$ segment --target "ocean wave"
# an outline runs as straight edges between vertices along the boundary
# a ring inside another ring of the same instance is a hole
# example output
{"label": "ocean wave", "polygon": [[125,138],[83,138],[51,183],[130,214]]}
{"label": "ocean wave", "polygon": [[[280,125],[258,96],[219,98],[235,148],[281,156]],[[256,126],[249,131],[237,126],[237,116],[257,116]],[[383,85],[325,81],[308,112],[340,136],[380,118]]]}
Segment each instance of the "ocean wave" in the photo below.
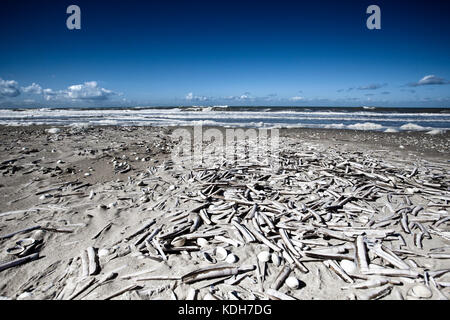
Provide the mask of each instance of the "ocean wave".
{"label": "ocean wave", "polygon": [[324,128],[329,129],[345,129],[346,127],[346,125],[342,123],[334,123],[332,124],[328,124],[324,126]]}
{"label": "ocean wave", "polygon": [[355,119],[359,118],[372,120],[379,119],[396,119],[392,121],[407,121],[408,117],[419,118],[424,121],[428,118],[442,119],[442,121],[450,121],[450,113],[445,114],[431,113],[407,113],[355,112],[333,112],[313,111],[309,112],[287,111],[283,111],[265,112],[264,110],[254,111],[226,111],[225,106],[217,106],[215,107],[189,107],[165,109],[161,108],[147,109],[48,109],[23,109],[19,110],[7,109],[0,109],[0,117],[16,117],[19,115],[27,116],[38,115],[65,115],[69,116],[84,115],[119,115],[123,114],[132,115],[166,115],[171,114],[175,115],[180,114],[194,114],[197,112],[208,113],[212,116],[221,116],[228,117],[245,115],[253,118],[258,117],[283,117],[288,116],[296,118],[304,116],[311,118],[319,118],[323,117],[333,119]]}
{"label": "ocean wave", "polygon": [[356,123],[352,125],[348,125],[347,128],[357,130],[380,130],[384,128],[381,124],[374,123],[370,122],[365,122],[363,123]]}
{"label": "ocean wave", "polygon": [[61,125],[72,125],[86,123],[93,125],[119,125],[123,126],[138,125],[176,126],[207,125],[268,128],[272,126],[288,128],[311,128],[373,130],[391,132],[390,130],[405,131],[450,130],[450,114],[409,114],[401,113],[397,114],[376,112],[377,116],[366,116],[369,112],[336,112],[326,111],[296,112],[288,111],[266,112],[260,108],[258,112],[252,111],[230,111],[228,106],[217,106],[209,107],[197,106],[195,107],[131,109],[59,109],[51,108],[14,110],[10,109],[0,109],[0,124],[7,125],[25,125],[38,124]]}
{"label": "ocean wave", "polygon": [[218,122],[211,120],[199,120],[195,121],[193,121],[192,120],[191,125],[197,126],[202,125],[217,125],[218,123]]}
{"label": "ocean wave", "polygon": [[428,129],[424,127],[416,124],[414,123],[408,123],[401,126],[400,127],[401,130],[412,131],[424,131]]}
{"label": "ocean wave", "polygon": [[90,122],[91,124],[106,125],[117,125],[120,123],[116,120],[100,120],[96,121],[92,121]]}

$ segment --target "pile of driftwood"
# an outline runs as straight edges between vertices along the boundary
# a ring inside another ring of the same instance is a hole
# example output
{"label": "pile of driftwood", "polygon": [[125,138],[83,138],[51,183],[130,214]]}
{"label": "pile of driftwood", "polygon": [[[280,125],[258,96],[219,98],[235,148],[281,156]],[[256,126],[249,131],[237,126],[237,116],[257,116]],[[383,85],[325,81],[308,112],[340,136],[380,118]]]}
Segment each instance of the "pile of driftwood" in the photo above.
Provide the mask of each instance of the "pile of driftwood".
{"label": "pile of driftwood", "polygon": [[[347,283],[342,289],[372,289],[357,291],[357,299],[381,298],[391,293],[393,286],[417,283],[407,294],[421,298],[431,297],[433,288],[439,298],[445,298],[440,289],[447,287],[448,282],[439,282],[439,277],[447,273],[450,269],[432,270],[416,262],[414,258],[437,259],[450,259],[449,246],[431,248],[423,243],[435,236],[448,243],[450,236],[448,229],[449,215],[447,210],[450,200],[448,168],[433,165],[413,166],[408,168],[359,153],[347,154],[334,150],[325,153],[296,151],[295,144],[285,148],[276,160],[282,166],[274,173],[269,162],[255,161],[251,164],[245,151],[233,162],[219,162],[215,168],[197,168],[186,177],[193,182],[189,192],[179,199],[197,203],[192,210],[175,212],[163,230],[155,229],[138,241],[142,250],[159,251],[164,260],[166,254],[181,251],[202,251],[202,245],[210,240],[233,248],[255,242],[264,244],[268,249],[258,255],[259,264],[253,265],[260,283],[264,277],[265,265],[269,260],[280,269],[279,275],[265,294],[273,298],[289,298],[276,290],[288,279],[287,285],[292,288],[298,287],[298,279],[288,277],[293,268],[308,274],[308,264],[321,262]],[[248,272],[252,268],[234,266],[221,267],[197,271],[180,278],[187,283],[212,278],[225,277],[236,279],[238,274]],[[216,252],[223,247],[216,247],[214,254],[231,263],[235,261],[225,252]],[[203,251],[204,257],[213,264],[215,259]],[[401,291],[396,291],[396,299],[401,297]]]}
{"label": "pile of driftwood", "polygon": [[[172,274],[162,274],[155,268],[119,277],[134,280],[132,284],[101,298],[110,299],[128,292],[137,292],[139,297],[167,292],[175,299],[174,288],[182,285],[186,299],[199,298],[199,290],[207,290],[202,299],[299,299],[312,267],[321,264],[338,277],[335,283],[349,299],[378,299],[389,296],[394,299],[401,299],[405,297],[446,299],[449,282],[441,280],[450,270],[449,223],[450,191],[448,166],[424,161],[415,164],[399,161],[388,161],[379,156],[361,152],[346,152],[339,148],[319,151],[313,146],[300,145],[293,140],[285,140],[278,154],[262,159],[252,158],[245,146],[234,160],[225,159],[217,149],[215,153],[205,152],[210,156],[208,168],[199,164],[189,168],[185,163],[164,162],[158,167],[152,167],[122,188],[124,192],[138,187],[142,194],[129,196],[152,213],[148,220],[108,248],[98,250],[92,247],[83,248],[80,255],[69,262],[70,270],[59,279],[66,279],[67,285],[55,295],[56,299],[90,298],[89,294],[101,285],[118,279],[118,271],[103,274],[99,257],[109,256],[104,264],[118,257],[136,254],[163,264],[173,256],[184,256],[186,261],[192,261],[192,271],[181,274],[174,265]],[[144,286],[153,281],[165,281],[165,285],[148,289]],[[446,267],[437,269],[427,261],[445,261]],[[239,285],[247,277],[256,284],[252,287]],[[91,238],[96,238],[110,228],[109,224]],[[113,203],[101,209],[106,210],[115,207]],[[113,255],[111,248],[117,249]]]}

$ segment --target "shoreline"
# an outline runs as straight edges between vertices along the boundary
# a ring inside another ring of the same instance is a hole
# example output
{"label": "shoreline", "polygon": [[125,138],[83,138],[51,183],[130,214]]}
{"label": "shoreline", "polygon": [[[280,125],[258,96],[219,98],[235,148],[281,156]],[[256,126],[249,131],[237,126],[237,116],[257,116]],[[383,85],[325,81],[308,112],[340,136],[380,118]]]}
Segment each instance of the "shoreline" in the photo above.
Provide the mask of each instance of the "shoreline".
{"label": "shoreline", "polygon": [[[377,145],[380,142],[386,147],[398,148],[407,151],[419,152],[422,156],[430,155],[438,157],[447,155],[450,160],[450,130],[442,133],[432,135],[424,131],[414,131],[386,132],[371,130],[343,129],[325,128],[282,128],[272,128],[279,130],[282,136],[291,137],[297,137],[303,139],[321,140],[325,139],[329,140],[356,143],[365,143]],[[44,130],[52,128],[73,129],[77,130],[109,128],[129,128],[133,130],[141,129],[172,131],[179,128],[191,131],[194,126],[157,126],[155,125],[143,126],[92,125],[79,128],[68,125],[38,125],[14,126],[0,125],[0,131],[25,131]],[[239,127],[235,127],[208,125],[202,125],[202,129],[217,129],[224,131],[227,129],[251,129],[258,130],[267,128]],[[271,128],[266,129],[271,131]]]}

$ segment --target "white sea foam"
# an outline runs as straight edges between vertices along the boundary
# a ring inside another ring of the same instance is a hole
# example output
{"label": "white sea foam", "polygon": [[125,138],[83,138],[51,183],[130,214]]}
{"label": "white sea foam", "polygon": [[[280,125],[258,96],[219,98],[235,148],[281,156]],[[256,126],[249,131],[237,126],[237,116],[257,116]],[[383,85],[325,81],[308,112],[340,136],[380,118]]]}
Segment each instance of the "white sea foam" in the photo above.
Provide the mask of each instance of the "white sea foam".
{"label": "white sea foam", "polygon": [[345,124],[341,123],[334,123],[332,124],[328,124],[324,126],[324,128],[331,129],[343,129],[347,126]]}
{"label": "white sea foam", "polygon": [[426,128],[416,124],[412,123],[408,123],[401,126],[400,127],[401,130],[418,131],[422,131],[426,130]]}
{"label": "white sea foam", "polygon": [[92,121],[91,124],[106,125],[117,125],[120,123],[116,120],[100,120],[98,121]]}
{"label": "white sea foam", "polygon": [[218,123],[218,122],[210,120],[200,120],[196,121],[193,121],[189,124],[192,125],[196,126],[201,125],[217,125]]}
{"label": "white sea foam", "polygon": [[447,131],[446,130],[440,129],[435,129],[431,130],[425,133],[431,135],[443,134]]}
{"label": "white sea foam", "polygon": [[382,125],[370,122],[367,122],[363,123],[357,123],[352,125],[348,125],[347,128],[351,129],[360,130],[379,130],[383,128],[383,126]]}
{"label": "white sea foam", "polygon": [[383,131],[386,133],[395,133],[399,132],[399,131],[393,128],[387,128],[387,129]]}
{"label": "white sea foam", "polygon": [[68,126],[75,128],[84,129],[88,128],[92,126],[92,124],[84,122],[79,122],[81,123],[73,123]]}

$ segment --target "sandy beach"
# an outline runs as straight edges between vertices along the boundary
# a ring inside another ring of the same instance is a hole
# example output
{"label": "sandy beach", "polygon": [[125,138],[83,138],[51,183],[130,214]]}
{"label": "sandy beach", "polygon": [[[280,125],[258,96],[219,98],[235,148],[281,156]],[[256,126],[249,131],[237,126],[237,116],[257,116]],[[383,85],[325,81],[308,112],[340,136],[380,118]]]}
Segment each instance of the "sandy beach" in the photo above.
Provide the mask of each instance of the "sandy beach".
{"label": "sandy beach", "polygon": [[[352,130],[314,129],[281,129],[276,158],[251,160],[242,153],[232,162],[228,162],[218,153],[210,156],[208,167],[188,162],[174,163],[170,155],[179,143],[170,137],[175,128],[100,126],[94,127],[0,126],[0,296],[4,299],[227,299],[231,300],[278,299],[359,299],[448,299],[450,278],[450,174],[450,132],[432,135],[421,132],[390,133]],[[277,161],[280,168],[273,169],[271,161]]]}

